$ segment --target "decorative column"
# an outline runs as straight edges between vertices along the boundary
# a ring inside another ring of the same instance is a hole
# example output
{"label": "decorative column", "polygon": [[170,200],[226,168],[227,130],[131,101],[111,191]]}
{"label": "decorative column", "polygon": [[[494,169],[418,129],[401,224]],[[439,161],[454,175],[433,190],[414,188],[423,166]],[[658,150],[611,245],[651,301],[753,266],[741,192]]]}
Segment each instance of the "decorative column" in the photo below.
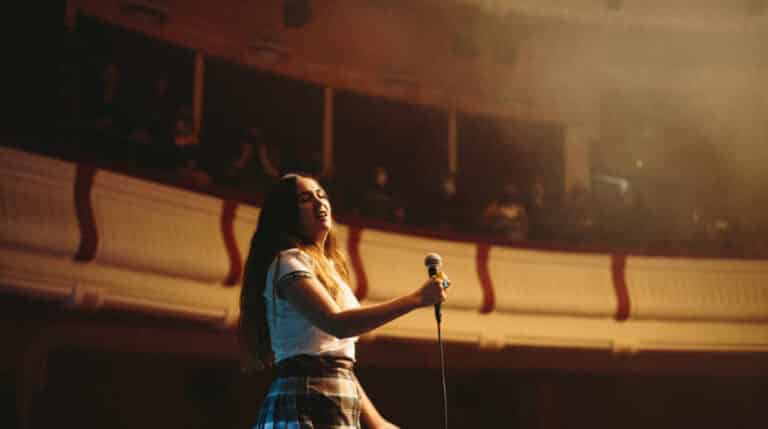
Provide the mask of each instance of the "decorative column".
{"label": "decorative column", "polygon": [[456,174],[457,170],[457,137],[456,114],[456,110],[452,109],[449,113],[448,145],[449,163],[449,172],[452,174]]}
{"label": "decorative column", "polygon": [[322,176],[327,178],[332,176],[334,168],[333,157],[333,140],[334,136],[333,131],[333,100],[334,92],[333,88],[327,87],[324,90],[323,128],[322,155],[323,164],[322,169]]}
{"label": "decorative column", "polygon": [[203,104],[204,86],[205,56],[199,51],[195,53],[194,68],[193,97],[193,116],[195,133],[199,136],[201,129]]}
{"label": "decorative column", "polygon": [[581,186],[586,189],[590,189],[590,141],[596,139],[598,135],[596,127],[589,124],[574,124],[567,127],[565,135],[564,154],[564,189],[567,194],[574,186]]}

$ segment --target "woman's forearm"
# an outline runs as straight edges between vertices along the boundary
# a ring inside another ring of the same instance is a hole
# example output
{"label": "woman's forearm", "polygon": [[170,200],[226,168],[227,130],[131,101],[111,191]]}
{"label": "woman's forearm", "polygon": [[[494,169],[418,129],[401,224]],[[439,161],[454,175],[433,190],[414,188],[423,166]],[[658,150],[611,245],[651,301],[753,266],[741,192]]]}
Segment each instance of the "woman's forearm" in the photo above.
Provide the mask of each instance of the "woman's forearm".
{"label": "woman's forearm", "polygon": [[377,328],[421,306],[421,303],[418,297],[414,295],[406,295],[384,302],[341,311],[330,316],[333,333],[332,334],[340,338],[358,336]]}
{"label": "woman's forearm", "polygon": [[315,278],[302,278],[294,281],[290,286],[283,289],[283,294],[312,324],[331,335],[341,338],[357,336],[377,328],[417,308],[439,302],[445,299],[445,292],[439,280],[433,279],[427,281],[423,286],[412,293],[384,302],[351,309],[341,309],[322,285]]}

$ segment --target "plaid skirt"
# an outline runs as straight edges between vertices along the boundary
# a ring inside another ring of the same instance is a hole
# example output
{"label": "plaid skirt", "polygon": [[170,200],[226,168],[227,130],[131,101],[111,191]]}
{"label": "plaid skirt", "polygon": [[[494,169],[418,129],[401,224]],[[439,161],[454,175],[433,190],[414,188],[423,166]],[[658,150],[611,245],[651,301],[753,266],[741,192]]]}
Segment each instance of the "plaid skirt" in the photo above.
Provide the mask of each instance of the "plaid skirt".
{"label": "plaid skirt", "polygon": [[287,359],[278,365],[278,376],[274,381],[261,405],[254,429],[360,429],[361,406],[357,380],[354,374],[352,361],[347,359],[322,357],[301,355]]}

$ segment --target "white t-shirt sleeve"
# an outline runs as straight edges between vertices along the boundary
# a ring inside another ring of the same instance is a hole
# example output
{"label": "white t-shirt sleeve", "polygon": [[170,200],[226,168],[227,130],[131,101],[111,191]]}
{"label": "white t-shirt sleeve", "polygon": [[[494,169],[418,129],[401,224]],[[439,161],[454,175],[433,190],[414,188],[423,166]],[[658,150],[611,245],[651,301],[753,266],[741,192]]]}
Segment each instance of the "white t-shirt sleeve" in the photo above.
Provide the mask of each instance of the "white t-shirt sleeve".
{"label": "white t-shirt sleeve", "polygon": [[315,275],[311,257],[304,252],[298,249],[289,249],[281,253],[279,257],[275,286],[279,289],[282,285],[289,283],[296,278],[307,277],[314,277]]}

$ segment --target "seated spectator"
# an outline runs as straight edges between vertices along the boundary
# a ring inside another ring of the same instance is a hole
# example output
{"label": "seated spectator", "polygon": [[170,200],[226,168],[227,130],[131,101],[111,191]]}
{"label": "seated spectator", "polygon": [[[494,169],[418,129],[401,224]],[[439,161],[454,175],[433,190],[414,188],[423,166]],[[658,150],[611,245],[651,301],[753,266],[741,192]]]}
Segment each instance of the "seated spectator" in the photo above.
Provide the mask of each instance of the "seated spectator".
{"label": "seated spectator", "polygon": [[232,186],[239,186],[256,184],[267,186],[279,179],[280,175],[278,148],[269,146],[260,128],[253,127],[245,129],[237,145],[236,156],[229,161],[224,171],[224,175],[221,179],[223,183]]}
{"label": "seated spectator", "polygon": [[168,168],[176,165],[175,129],[177,110],[169,92],[169,82],[166,78],[160,77],[153,82],[151,94],[142,104],[142,111],[137,116],[137,120],[131,138],[141,147],[140,151],[141,155],[140,163],[145,167]]}
{"label": "seated spectator", "polygon": [[556,218],[559,210],[554,209],[549,201],[546,187],[543,178],[539,177],[535,177],[531,183],[526,206],[528,208],[529,222],[529,229],[528,238],[535,240],[549,240],[553,238],[554,232],[557,222]]}
{"label": "seated spectator", "polygon": [[406,216],[406,212],[404,204],[395,194],[392,190],[389,183],[389,176],[387,170],[380,166],[374,167],[372,182],[364,192],[361,200],[361,204],[358,210],[360,215],[367,218],[382,220],[395,223],[400,223],[404,222]]}
{"label": "seated spectator", "polygon": [[511,183],[504,186],[501,196],[490,201],[483,212],[481,222],[484,231],[497,237],[513,240],[523,240],[527,239],[529,226],[528,223],[528,215],[517,186]]}
{"label": "seated spectator", "polygon": [[121,160],[132,159],[136,156],[133,142],[128,138],[133,126],[133,120],[131,112],[131,101],[126,86],[125,79],[118,64],[112,61],[107,61],[97,72],[97,79],[86,79],[82,82],[81,111],[80,118],[76,127],[81,137],[80,143],[87,153],[103,159]]}
{"label": "seated spectator", "polygon": [[252,128],[248,131],[250,133],[248,138],[252,148],[255,143],[257,159],[262,178],[267,182],[271,184],[279,179],[281,175],[280,162],[280,151],[278,146],[272,145],[266,140],[258,128]]}
{"label": "seated spectator", "polygon": [[466,214],[466,202],[457,191],[456,178],[454,174],[446,174],[440,183],[440,187],[435,197],[431,200],[431,204],[428,210],[433,213],[435,209],[437,214],[437,224],[435,225],[432,220],[428,221],[427,226],[435,226],[439,229],[445,231],[464,231],[467,229]]}
{"label": "seated spectator", "polygon": [[562,212],[563,216],[561,222],[561,238],[567,241],[578,242],[582,243],[591,240],[594,232],[595,224],[595,218],[594,209],[589,191],[582,185],[575,185],[568,192]]}
{"label": "seated spectator", "polygon": [[210,176],[199,168],[200,156],[200,141],[197,133],[194,128],[193,119],[191,108],[187,107],[179,110],[176,117],[174,131],[175,166],[178,174],[184,181],[197,187],[207,187],[210,183]]}
{"label": "seated spectator", "polygon": [[738,234],[739,226],[735,219],[723,214],[712,216],[707,223],[705,229],[706,239],[712,249],[719,254],[736,254],[737,246],[734,239]]}
{"label": "seated spectator", "polygon": [[655,234],[650,231],[653,224],[652,214],[645,204],[641,194],[626,180],[615,188],[597,209],[595,219],[596,235],[601,243],[622,246],[640,251],[653,243],[656,239]]}
{"label": "seated spectator", "polygon": [[90,124],[92,128],[100,131],[105,134],[113,134],[116,130],[117,115],[120,113],[120,102],[123,95],[122,90],[123,86],[118,65],[113,62],[109,62],[103,68],[100,75],[100,85],[87,101],[87,110],[86,115],[90,120]]}
{"label": "seated spectator", "polygon": [[200,141],[194,127],[191,109],[187,107],[179,110],[176,117],[174,127],[174,144],[176,156],[176,166],[182,168],[198,168],[200,145]]}

